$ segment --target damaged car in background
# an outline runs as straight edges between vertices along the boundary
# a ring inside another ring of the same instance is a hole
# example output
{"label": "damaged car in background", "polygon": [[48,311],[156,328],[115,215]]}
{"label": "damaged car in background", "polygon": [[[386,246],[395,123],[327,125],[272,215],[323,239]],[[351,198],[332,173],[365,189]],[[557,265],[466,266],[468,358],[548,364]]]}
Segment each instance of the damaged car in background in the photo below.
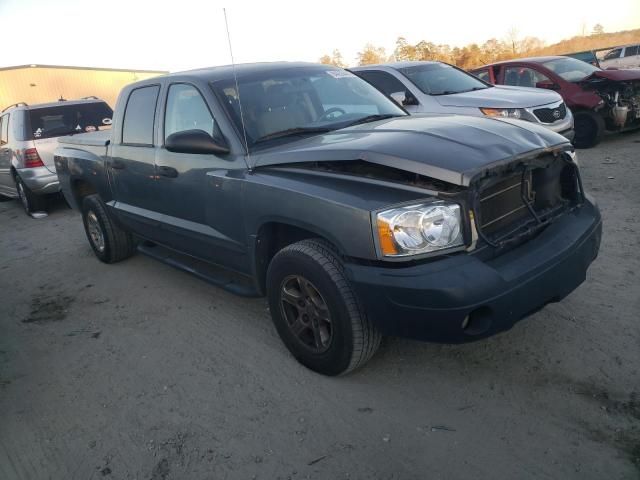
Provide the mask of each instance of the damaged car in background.
{"label": "damaged car in background", "polygon": [[596,145],[606,131],[623,131],[640,127],[640,70],[605,70],[582,61],[562,56],[550,56],[519,59],[492,64],[473,70],[474,74],[483,76],[494,84],[542,88],[557,91],[573,113],[575,121],[575,134],[574,143],[576,147],[587,148]]}
{"label": "damaged car in background", "polygon": [[111,132],[88,133],[62,139],[54,160],[65,198],[81,212],[88,240],[97,257],[108,264],[122,260],[139,251],[240,295],[267,297],[274,325],[287,348],[305,366],[323,374],[339,375],[363,365],[377,350],[382,334],[457,344],[480,339],[505,330],[549,302],[559,301],[580,285],[600,246],[601,218],[594,200],[584,191],[574,150],[565,138],[545,128],[516,120],[450,115],[411,116],[364,80],[340,68],[302,63],[267,63],[211,68],[145,80],[123,88],[117,103]]}

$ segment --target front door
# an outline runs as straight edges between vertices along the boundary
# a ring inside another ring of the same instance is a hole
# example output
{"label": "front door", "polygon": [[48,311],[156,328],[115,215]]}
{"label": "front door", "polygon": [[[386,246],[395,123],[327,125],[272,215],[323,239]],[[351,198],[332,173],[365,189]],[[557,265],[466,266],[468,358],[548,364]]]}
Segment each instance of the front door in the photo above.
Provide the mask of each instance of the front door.
{"label": "front door", "polygon": [[[163,147],[158,149],[156,158],[157,188],[160,193],[155,209],[161,214],[162,243],[175,249],[212,262],[232,266],[239,266],[245,251],[244,247],[223,233],[224,228],[217,219],[223,207],[224,192],[219,192],[215,185],[216,177],[208,173],[235,168],[233,162],[221,156],[206,154],[173,153]],[[175,83],[169,86],[166,101],[164,120],[164,140],[172,134],[188,130],[199,129],[218,139],[222,139],[216,123],[201,93],[194,85],[186,83]],[[241,224],[239,217],[234,224]]]}
{"label": "front door", "polygon": [[109,172],[113,181],[115,202],[110,202],[120,220],[133,231],[149,239],[155,239],[159,225],[158,213],[153,211],[155,190],[155,162],[156,148],[154,144],[154,122],[160,85],[151,85],[132,90],[126,104],[122,126],[122,137],[112,145],[109,166]]}

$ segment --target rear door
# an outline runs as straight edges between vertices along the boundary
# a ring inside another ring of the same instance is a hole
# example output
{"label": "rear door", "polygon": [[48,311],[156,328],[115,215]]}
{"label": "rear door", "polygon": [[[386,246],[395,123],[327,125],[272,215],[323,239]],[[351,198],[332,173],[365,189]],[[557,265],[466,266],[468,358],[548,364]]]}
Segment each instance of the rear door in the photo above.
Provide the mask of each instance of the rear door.
{"label": "rear door", "polygon": [[12,151],[9,144],[9,125],[10,113],[0,116],[0,193],[14,196],[15,190],[13,180],[11,176],[11,163]]}
{"label": "rear door", "polygon": [[[218,219],[225,217],[226,206],[215,202],[210,192],[216,193],[215,177],[209,176],[209,172],[234,168],[233,163],[225,157],[212,154],[197,154],[173,153],[162,147],[157,150],[156,163],[158,193],[156,210],[161,214],[162,243],[175,249],[215,263],[231,266],[238,266],[244,257],[244,247],[223,234]],[[224,143],[216,121],[200,90],[193,84],[185,82],[176,82],[169,86],[165,99],[163,138],[163,143],[170,134],[198,128]],[[233,221],[240,222],[240,219],[229,219]]]}
{"label": "rear door", "polygon": [[620,68],[636,68],[640,67],[640,45],[635,45],[633,46],[627,46],[624,51],[623,56],[620,61]]}
{"label": "rear door", "polygon": [[54,152],[58,145],[58,137],[88,132],[110,128],[113,111],[105,102],[94,102],[72,103],[60,102],[58,105],[40,108],[36,107],[28,110],[28,123],[27,140],[32,140],[44,165],[53,173],[55,173]]}
{"label": "rear door", "polygon": [[127,97],[121,121],[116,127],[119,131],[112,133],[111,157],[107,165],[113,185],[113,191],[115,202],[111,205],[117,213],[118,217],[125,225],[138,234],[150,239],[155,239],[158,233],[159,215],[154,211],[155,179],[155,157],[157,148],[154,141],[156,114],[160,88],[160,84],[153,84],[132,89]]}

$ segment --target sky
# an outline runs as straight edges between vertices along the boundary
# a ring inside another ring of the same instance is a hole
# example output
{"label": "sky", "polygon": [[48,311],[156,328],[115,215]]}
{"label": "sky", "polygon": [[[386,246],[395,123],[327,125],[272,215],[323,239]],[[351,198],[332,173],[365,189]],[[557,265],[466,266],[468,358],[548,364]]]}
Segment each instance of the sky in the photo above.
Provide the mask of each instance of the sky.
{"label": "sky", "polygon": [[339,49],[347,63],[354,65],[359,51],[368,43],[383,47],[391,54],[398,36],[404,36],[411,44],[422,40],[459,46],[474,42],[481,43],[492,37],[505,38],[508,31],[515,27],[521,37],[537,36],[549,44],[590,30],[599,22],[607,32],[640,28],[640,0],[536,0],[529,2],[518,0],[496,0],[416,1],[388,2],[335,0],[307,1],[259,1],[237,0],[228,3],[215,0],[83,0],[0,0],[0,22],[3,39],[0,57],[0,67],[29,64],[43,64],[175,71],[231,63],[223,11],[226,7],[235,63],[263,61],[317,61],[324,54]]}

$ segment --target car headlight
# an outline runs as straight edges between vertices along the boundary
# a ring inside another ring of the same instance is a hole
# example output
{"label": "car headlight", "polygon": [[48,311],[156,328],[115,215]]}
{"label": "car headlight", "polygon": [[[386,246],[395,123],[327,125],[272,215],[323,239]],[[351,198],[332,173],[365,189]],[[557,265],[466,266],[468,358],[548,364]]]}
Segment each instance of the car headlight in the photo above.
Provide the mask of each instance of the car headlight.
{"label": "car headlight", "polygon": [[384,257],[398,257],[423,254],[461,246],[464,244],[460,208],[458,204],[439,201],[435,202],[396,207],[376,213],[377,230],[380,249]]}
{"label": "car headlight", "polygon": [[522,119],[526,119],[526,113],[523,109],[513,108],[500,109],[498,108],[480,108],[481,112],[486,116],[502,118]]}

